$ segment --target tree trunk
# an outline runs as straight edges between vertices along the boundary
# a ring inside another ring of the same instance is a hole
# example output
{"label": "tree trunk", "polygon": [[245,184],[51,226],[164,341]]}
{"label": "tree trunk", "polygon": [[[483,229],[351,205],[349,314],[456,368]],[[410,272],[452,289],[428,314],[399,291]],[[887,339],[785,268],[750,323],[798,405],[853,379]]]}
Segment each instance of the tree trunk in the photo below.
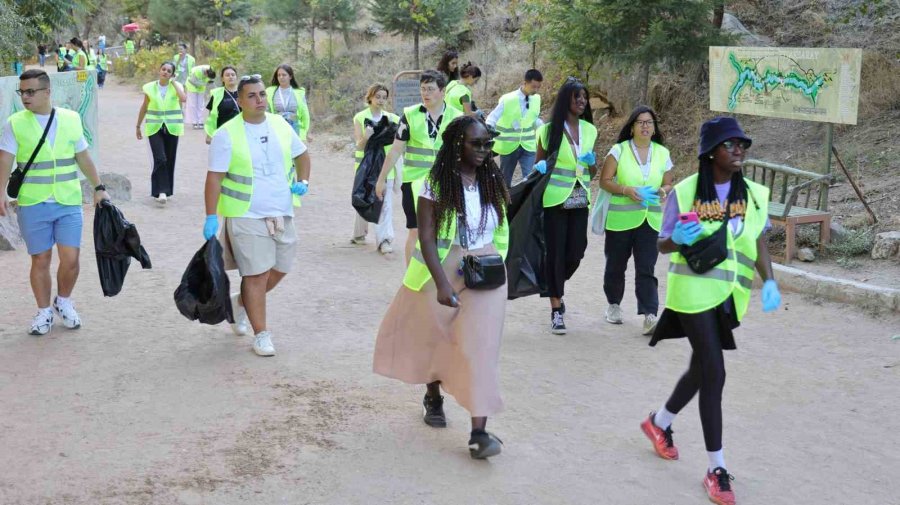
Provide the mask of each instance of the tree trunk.
{"label": "tree trunk", "polygon": [[640,92],[639,103],[644,105],[648,105],[649,93],[649,84],[650,64],[645,62],[641,65],[639,77],[639,88]]}
{"label": "tree trunk", "polygon": [[416,70],[421,69],[420,63],[419,50],[419,28],[417,27],[414,31],[414,54],[415,66]]}
{"label": "tree trunk", "polygon": [[315,17],[310,18],[310,52],[312,60],[314,61],[316,57],[315,34],[316,25],[317,21]]}
{"label": "tree trunk", "polygon": [[531,48],[531,61],[532,63],[531,68],[537,68],[536,59],[536,40],[532,41]]}
{"label": "tree trunk", "polygon": [[717,29],[721,29],[723,21],[724,15],[725,4],[725,0],[717,0],[713,10],[713,24]]}
{"label": "tree trunk", "polygon": [[300,29],[299,22],[295,21],[292,32],[291,38],[293,46],[293,53],[295,61],[299,60],[299,49],[300,39],[299,35]]}

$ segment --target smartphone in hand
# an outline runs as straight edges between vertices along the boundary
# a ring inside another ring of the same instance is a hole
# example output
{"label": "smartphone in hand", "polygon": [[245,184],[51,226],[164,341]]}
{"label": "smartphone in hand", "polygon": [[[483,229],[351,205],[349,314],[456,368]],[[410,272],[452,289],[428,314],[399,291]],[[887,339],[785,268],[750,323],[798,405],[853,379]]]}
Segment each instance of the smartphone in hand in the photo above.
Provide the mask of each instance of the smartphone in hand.
{"label": "smartphone in hand", "polygon": [[692,222],[700,224],[698,216],[696,212],[690,211],[692,212],[680,213],[679,216],[679,220],[684,226]]}

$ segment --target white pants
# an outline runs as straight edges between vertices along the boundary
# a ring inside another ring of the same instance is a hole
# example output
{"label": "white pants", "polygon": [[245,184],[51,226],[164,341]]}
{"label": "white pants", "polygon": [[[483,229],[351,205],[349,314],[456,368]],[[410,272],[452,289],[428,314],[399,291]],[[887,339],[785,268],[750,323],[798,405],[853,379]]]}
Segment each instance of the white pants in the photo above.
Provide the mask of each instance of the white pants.
{"label": "white pants", "polygon": [[[394,238],[393,220],[392,205],[394,180],[390,179],[386,181],[386,187],[382,209],[375,231],[376,239],[376,245],[379,246],[384,242],[392,243]],[[353,238],[366,237],[368,230],[368,222],[356,212],[354,228]]]}
{"label": "white pants", "polygon": [[185,124],[203,124],[202,112],[205,107],[205,92],[197,93],[191,92],[187,92],[187,98],[185,112]]}

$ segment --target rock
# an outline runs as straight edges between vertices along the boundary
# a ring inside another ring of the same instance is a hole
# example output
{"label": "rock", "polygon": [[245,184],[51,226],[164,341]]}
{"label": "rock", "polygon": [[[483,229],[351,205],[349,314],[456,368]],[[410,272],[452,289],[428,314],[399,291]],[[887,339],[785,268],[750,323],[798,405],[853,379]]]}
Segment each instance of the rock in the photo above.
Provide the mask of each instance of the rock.
{"label": "rock", "polygon": [[0,217],[0,251],[9,251],[16,250],[23,246],[24,244],[15,215],[15,212],[10,205],[6,216]]}
{"label": "rock", "polygon": [[839,241],[844,240],[848,236],[849,232],[844,226],[839,223],[832,221],[830,225],[830,233],[832,241]]}
{"label": "rock", "polygon": [[810,248],[800,248],[796,254],[797,258],[801,261],[806,262],[812,262],[816,260],[815,252]]}
{"label": "rock", "polygon": [[725,13],[723,18],[722,27],[723,31],[737,36],[742,45],[757,46],[770,46],[774,44],[770,38],[752,33],[744,26],[738,18],[731,14]]}
{"label": "rock", "polygon": [[[114,202],[121,201],[130,201],[132,188],[130,180],[123,175],[114,173],[101,173],[100,177],[106,187],[107,191]],[[81,182],[83,198],[83,203],[88,204],[93,203],[93,188],[87,180],[83,179]]]}
{"label": "rock", "polygon": [[884,259],[900,255],[900,231],[891,231],[877,234],[871,254],[872,259]]}

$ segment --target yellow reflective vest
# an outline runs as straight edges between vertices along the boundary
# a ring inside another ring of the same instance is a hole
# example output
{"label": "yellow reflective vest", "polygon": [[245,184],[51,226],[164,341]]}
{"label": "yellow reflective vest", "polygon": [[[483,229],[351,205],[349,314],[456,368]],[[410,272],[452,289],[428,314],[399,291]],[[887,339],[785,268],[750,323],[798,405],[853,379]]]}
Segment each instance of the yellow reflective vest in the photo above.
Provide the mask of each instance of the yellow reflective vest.
{"label": "yellow reflective vest", "polygon": [[450,107],[452,107],[462,113],[464,113],[464,108],[462,102],[462,97],[467,97],[470,104],[472,101],[472,90],[464,83],[460,81],[450,81],[452,82],[445,87],[445,103]]}
{"label": "yellow reflective vest", "polygon": [[[556,163],[549,180],[543,196],[543,204],[544,208],[560,205],[570,196],[576,184],[581,184],[586,191],[590,203],[590,181],[591,177],[588,165],[577,160],[572,148],[564,134],[560,145]],[[597,136],[597,130],[590,122],[579,120],[580,137],[582,142],[581,149],[585,152],[592,150]],[[540,139],[541,145],[546,149],[548,143],[550,122],[539,127],[537,135]]]}
{"label": "yellow reflective vest", "polygon": [[[616,171],[616,179],[619,184],[625,186],[650,186],[657,190],[661,187],[666,167],[666,162],[669,158],[669,152],[664,146],[651,141],[650,154],[650,171],[648,177],[645,179],[632,149],[630,141],[625,141],[619,144],[620,153]],[[658,205],[644,207],[642,203],[636,202],[626,195],[612,195],[607,216],[606,229],[612,231],[624,231],[638,228],[646,220],[651,227],[658,232],[662,223],[662,207]]]}
{"label": "yellow reflective vest", "polygon": [[443,115],[435,140],[428,136],[427,111],[423,103],[404,108],[404,112],[410,131],[410,136],[406,146],[404,155],[403,182],[410,183],[422,179],[427,176],[434,164],[437,153],[442,145],[442,135],[446,128],[452,120],[462,115],[460,111],[451,107],[444,107]]}
{"label": "yellow reflective vest", "polygon": [[176,136],[182,136],[184,129],[184,122],[180,99],[175,88],[174,80],[170,80],[165,97],[160,96],[159,81],[153,81],[144,85],[142,90],[150,99],[145,118],[145,129],[148,136],[155,134],[160,130],[164,123],[169,133]]}
{"label": "yellow reflective vest", "polygon": [[[223,181],[217,205],[217,213],[225,217],[242,217],[249,211],[253,192],[253,178],[254,174],[250,149],[247,139],[243,116],[239,115],[225,123],[221,128],[227,130],[231,143],[231,156],[228,170]],[[290,186],[296,179],[296,172],[291,154],[292,138],[294,133],[291,127],[281,116],[267,113],[266,120],[274,131],[281,149],[285,167],[285,183]],[[294,207],[300,207],[300,198],[293,194],[293,203]]]}
{"label": "yellow reflective vest", "polygon": [[[300,138],[303,142],[307,141],[308,132],[310,128],[310,114],[305,95],[305,88],[301,87],[299,88],[292,88],[293,93],[297,104],[296,117],[297,126],[296,130]],[[266,89],[268,106],[268,113],[277,114],[275,107],[274,99],[275,95],[278,91],[279,86],[271,86]]]}
{"label": "yellow reflective vest", "polygon": [[[373,120],[371,111],[368,107],[354,115],[353,121],[355,125],[359,125],[365,132],[365,119]],[[354,171],[358,170],[359,165],[364,156],[364,151],[360,150],[356,150],[354,154],[355,163],[354,164]],[[399,124],[399,115],[384,111],[382,113],[387,116],[389,121],[394,124]],[[392,146],[391,144],[384,146],[385,156],[389,152]],[[387,178],[388,179],[393,179],[395,175],[393,167]]]}
{"label": "yellow reflective vest", "polygon": [[[20,206],[29,206],[41,203],[52,197],[58,203],[64,205],[82,205],[82,194],[77,172],[78,168],[75,157],[75,145],[84,137],[81,119],[77,112],[57,107],[54,119],[56,123],[56,131],[53,144],[47,139],[36,156],[24,179],[17,199]],[[8,120],[18,146],[16,157],[17,166],[23,169],[34,151],[43,133],[43,129],[32,112],[27,110],[23,110],[11,115]]]}
{"label": "yellow reflective vest", "polygon": [[519,96],[519,90],[503,95],[499,101],[503,106],[503,111],[495,126],[495,128],[500,135],[494,139],[495,143],[493,151],[500,155],[508,155],[521,146],[526,152],[536,152],[536,131],[535,124],[539,116],[541,104],[541,97],[537,94],[529,96],[526,114],[522,115]]}
{"label": "yellow reflective vest", "polygon": [[[671,254],[670,263],[667,279],[666,307],[677,312],[688,313],[698,313],[715,308],[732,296],[739,322],[748,309],[757,253],[757,240],[766,225],[769,194],[769,189],[745,178],[748,188],[747,210],[741,227],[735,234],[729,225],[727,233],[728,259],[703,274],[698,274],[691,270],[682,254],[675,252]],[[675,186],[675,192],[680,213],[690,212],[694,204],[698,175],[694,174]],[[721,226],[728,226],[721,221],[702,221],[703,230],[700,239],[711,236]]]}

